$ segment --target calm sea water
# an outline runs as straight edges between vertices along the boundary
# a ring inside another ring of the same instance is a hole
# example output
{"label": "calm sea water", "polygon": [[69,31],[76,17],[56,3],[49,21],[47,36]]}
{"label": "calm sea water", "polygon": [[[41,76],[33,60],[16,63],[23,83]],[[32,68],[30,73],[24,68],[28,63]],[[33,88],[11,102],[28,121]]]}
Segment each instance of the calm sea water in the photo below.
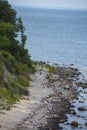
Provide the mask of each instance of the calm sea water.
{"label": "calm sea water", "polygon": [[54,10],[40,9],[22,8],[17,7],[16,9],[19,17],[20,16],[21,16],[23,20],[23,22],[26,28],[27,41],[26,48],[28,48],[32,59],[35,60],[48,61],[54,63],[59,63],[68,65],[70,64],[74,64],[84,68],[87,68],[87,11],[79,11],[61,10]]}

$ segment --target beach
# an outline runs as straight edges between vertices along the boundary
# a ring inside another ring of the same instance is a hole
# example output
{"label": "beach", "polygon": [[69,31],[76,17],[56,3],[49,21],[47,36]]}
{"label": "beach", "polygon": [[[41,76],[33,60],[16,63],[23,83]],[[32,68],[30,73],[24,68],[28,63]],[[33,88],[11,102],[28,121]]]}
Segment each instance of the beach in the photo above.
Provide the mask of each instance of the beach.
{"label": "beach", "polygon": [[[75,88],[73,86],[73,79],[77,77],[78,75],[78,71],[79,70],[70,68],[66,69],[62,67],[53,67],[55,68],[53,73],[49,73],[48,69],[47,69],[43,67],[38,67],[38,69],[35,74],[31,75],[29,91],[29,96],[23,97],[21,98],[20,102],[17,103],[12,106],[11,110],[0,110],[0,130],[43,130],[52,129],[59,130],[60,128],[59,124],[65,122],[67,119],[66,113],[70,113],[71,111],[70,106],[71,108],[71,105],[70,100],[76,98],[77,92]],[[74,110],[72,110],[72,115],[74,112]]]}

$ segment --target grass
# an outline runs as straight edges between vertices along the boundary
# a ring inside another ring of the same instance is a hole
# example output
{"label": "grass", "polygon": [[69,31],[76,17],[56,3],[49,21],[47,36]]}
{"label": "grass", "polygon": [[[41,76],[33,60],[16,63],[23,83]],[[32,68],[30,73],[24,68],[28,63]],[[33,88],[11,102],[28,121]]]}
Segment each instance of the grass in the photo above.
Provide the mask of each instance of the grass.
{"label": "grass", "polygon": [[53,73],[55,69],[53,69],[55,68],[49,65],[44,66],[49,70],[49,73]]}
{"label": "grass", "polygon": [[24,86],[27,87],[29,86],[29,78],[26,77],[22,75],[19,75],[18,78],[19,83]]}
{"label": "grass", "polygon": [[30,81],[29,74],[29,69],[27,65],[17,62],[15,58],[9,53],[4,51],[0,51],[0,107],[5,108],[3,109],[7,109],[9,110],[11,105],[17,101],[18,101],[21,96],[24,95],[28,95],[29,93],[28,89],[27,88],[29,85],[29,79]]}

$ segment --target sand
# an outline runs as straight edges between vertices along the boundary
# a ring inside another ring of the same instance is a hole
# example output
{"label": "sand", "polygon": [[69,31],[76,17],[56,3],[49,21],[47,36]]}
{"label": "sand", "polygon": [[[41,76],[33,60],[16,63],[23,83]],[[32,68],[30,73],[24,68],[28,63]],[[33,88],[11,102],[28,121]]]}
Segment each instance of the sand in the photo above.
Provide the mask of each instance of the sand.
{"label": "sand", "polygon": [[27,118],[27,116],[34,114],[35,109],[40,105],[40,101],[41,101],[43,97],[47,97],[48,95],[52,94],[53,90],[51,88],[47,88],[46,86],[48,81],[47,82],[46,76],[48,73],[47,69],[43,69],[41,73],[41,68],[39,68],[37,72],[33,75],[31,75],[30,87],[28,88],[30,93],[30,95],[26,97],[22,97],[24,98],[20,100],[21,101],[13,105],[14,106],[10,109],[12,110],[0,110],[0,128],[1,126],[0,130],[10,130],[15,127],[15,125],[22,121],[23,119]]}

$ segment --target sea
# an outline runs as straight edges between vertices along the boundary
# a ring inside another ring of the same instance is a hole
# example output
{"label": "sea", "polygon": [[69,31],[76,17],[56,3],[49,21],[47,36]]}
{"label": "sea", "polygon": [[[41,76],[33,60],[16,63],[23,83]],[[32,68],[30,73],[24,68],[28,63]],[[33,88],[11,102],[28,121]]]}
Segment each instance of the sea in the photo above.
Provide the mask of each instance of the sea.
{"label": "sea", "polygon": [[78,67],[83,68],[87,71],[87,11],[85,10],[74,10],[54,9],[47,9],[31,8],[19,7],[15,7],[15,8],[17,12],[17,16],[22,18],[24,24],[26,29],[25,32],[25,33],[27,36],[26,47],[29,51],[30,56],[31,54],[31,59],[37,61],[43,61],[48,62],[61,64],[68,65],[73,64]]}

